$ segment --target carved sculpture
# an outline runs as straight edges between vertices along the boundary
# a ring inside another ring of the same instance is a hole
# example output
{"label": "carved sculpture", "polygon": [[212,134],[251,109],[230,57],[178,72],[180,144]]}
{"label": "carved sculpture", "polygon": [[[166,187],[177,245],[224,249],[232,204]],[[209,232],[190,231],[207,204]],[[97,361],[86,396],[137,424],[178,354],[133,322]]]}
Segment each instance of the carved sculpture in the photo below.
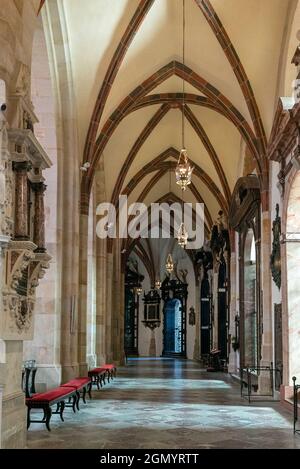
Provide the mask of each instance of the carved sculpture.
{"label": "carved sculpture", "polygon": [[273,222],[272,232],[273,232],[272,250],[270,258],[270,264],[272,275],[274,282],[279,290],[281,287],[281,261],[280,246],[281,224],[281,218],[279,215],[279,206],[280,205],[276,204],[276,216]]}

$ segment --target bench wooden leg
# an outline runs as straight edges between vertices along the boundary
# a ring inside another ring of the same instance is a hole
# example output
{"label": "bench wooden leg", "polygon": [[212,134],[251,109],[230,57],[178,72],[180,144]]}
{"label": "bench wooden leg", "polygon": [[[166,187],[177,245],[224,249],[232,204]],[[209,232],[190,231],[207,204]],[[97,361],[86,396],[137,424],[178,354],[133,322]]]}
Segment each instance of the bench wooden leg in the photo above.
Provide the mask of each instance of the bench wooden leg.
{"label": "bench wooden leg", "polygon": [[64,422],[63,414],[65,406],[65,402],[63,401],[61,401],[60,404],[60,410],[59,412],[61,420]]}
{"label": "bench wooden leg", "polygon": [[76,413],[76,406],[78,397],[76,392],[72,397],[73,402],[72,403],[72,408],[74,413]]}
{"label": "bench wooden leg", "polygon": [[90,399],[92,399],[91,391],[92,389],[92,384],[91,381],[88,385],[88,390],[87,391]]}
{"label": "bench wooden leg", "polygon": [[86,387],[83,388],[83,393],[82,398],[85,405],[86,403]]}
{"label": "bench wooden leg", "polygon": [[97,384],[97,388],[99,391],[101,386],[102,388],[102,384],[101,377],[98,375],[96,379]]}
{"label": "bench wooden leg", "polygon": [[31,421],[30,423],[30,411],[31,411],[30,407],[27,407],[27,429],[29,429]]}
{"label": "bench wooden leg", "polygon": [[49,431],[51,431],[50,424],[51,417],[52,415],[52,411],[50,405],[49,407],[45,409],[46,415],[46,421],[45,423],[48,430]]}
{"label": "bench wooden leg", "polygon": [[80,410],[79,406],[80,396],[80,391],[76,391],[76,406],[78,411]]}

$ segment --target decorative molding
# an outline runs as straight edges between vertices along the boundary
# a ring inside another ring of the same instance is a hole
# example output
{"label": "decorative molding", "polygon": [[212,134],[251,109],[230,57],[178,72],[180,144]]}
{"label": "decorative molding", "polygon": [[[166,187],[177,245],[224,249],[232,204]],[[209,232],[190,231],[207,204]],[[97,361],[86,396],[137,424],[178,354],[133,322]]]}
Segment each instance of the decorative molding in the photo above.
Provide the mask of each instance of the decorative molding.
{"label": "decorative molding", "polygon": [[34,167],[42,169],[46,169],[51,167],[52,163],[47,154],[31,130],[17,129],[9,129],[8,133],[10,145],[10,151],[12,160],[16,162],[23,161],[30,161]]}
{"label": "decorative molding", "polygon": [[25,333],[30,329],[31,325],[35,301],[35,292],[40,280],[44,275],[45,271],[49,266],[51,256],[46,253],[35,252],[36,246],[32,241],[8,241],[6,252],[6,272],[5,287],[3,288],[2,295],[4,314],[7,318],[6,323],[7,325],[5,333],[16,333],[20,334]]}
{"label": "decorative molding", "polygon": [[235,186],[232,197],[232,200],[229,211],[229,221],[230,225],[235,231],[239,231],[241,224],[250,220],[253,218],[253,211],[255,211],[258,204],[260,204],[260,188],[259,181],[256,175],[251,175],[239,178]]}

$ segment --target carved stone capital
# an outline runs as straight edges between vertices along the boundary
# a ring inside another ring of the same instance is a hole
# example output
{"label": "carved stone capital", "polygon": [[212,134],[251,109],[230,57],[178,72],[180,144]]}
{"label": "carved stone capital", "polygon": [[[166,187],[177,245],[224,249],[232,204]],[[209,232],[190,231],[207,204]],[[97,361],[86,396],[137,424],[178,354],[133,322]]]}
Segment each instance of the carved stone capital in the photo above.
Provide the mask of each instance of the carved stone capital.
{"label": "carved stone capital", "polygon": [[49,263],[51,259],[51,256],[45,252],[36,252],[29,266],[28,285],[28,293],[29,297],[34,297],[36,288],[39,284],[39,280],[44,277],[45,270],[49,268]]}

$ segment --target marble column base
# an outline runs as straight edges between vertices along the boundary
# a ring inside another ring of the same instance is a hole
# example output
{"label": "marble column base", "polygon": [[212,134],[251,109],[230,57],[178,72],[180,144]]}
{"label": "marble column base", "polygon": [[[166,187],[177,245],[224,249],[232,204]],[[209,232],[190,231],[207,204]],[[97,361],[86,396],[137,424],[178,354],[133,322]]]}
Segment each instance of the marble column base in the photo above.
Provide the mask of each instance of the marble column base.
{"label": "marble column base", "polygon": [[1,445],[1,449],[21,449],[26,447],[26,411],[24,394],[21,390],[20,392],[9,395],[2,398],[2,422]]}

